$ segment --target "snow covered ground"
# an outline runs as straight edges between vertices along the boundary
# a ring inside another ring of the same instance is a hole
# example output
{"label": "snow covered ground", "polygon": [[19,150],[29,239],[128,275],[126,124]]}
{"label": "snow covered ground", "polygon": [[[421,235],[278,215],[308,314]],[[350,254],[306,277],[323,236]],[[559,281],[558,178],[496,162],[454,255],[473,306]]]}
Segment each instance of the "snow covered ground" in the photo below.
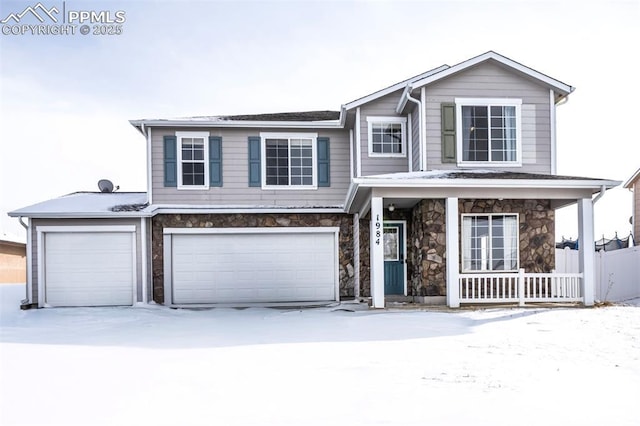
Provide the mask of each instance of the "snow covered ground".
{"label": "snow covered ground", "polygon": [[326,308],[297,310],[249,309],[172,310],[156,306],[140,308],[82,308],[21,311],[17,308],[25,286],[0,285],[0,425],[505,425],[640,425],[640,303],[591,309],[563,308],[488,309],[440,312],[398,310],[345,312]]}

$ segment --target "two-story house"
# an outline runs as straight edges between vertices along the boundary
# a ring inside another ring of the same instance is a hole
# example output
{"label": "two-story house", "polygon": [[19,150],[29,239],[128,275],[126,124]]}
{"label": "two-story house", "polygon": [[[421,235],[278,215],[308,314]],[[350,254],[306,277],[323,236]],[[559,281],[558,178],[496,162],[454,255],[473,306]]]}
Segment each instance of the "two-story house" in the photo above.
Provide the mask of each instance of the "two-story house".
{"label": "two-story house", "polygon": [[575,88],[492,51],[452,66],[441,66],[343,105],[339,111],[131,120],[147,141],[148,188],[146,193],[76,193],[9,213],[14,217],[29,217],[27,306],[129,305],[151,301],[171,306],[313,303],[370,297],[373,308],[385,307],[385,298],[394,295],[456,307],[463,303],[545,301],[579,301],[590,306],[594,301],[593,245],[581,246],[581,274],[554,274],[554,245],[555,209],[577,203],[580,241],[593,241],[593,194],[601,194],[621,182],[599,179],[556,175],[556,109]]}

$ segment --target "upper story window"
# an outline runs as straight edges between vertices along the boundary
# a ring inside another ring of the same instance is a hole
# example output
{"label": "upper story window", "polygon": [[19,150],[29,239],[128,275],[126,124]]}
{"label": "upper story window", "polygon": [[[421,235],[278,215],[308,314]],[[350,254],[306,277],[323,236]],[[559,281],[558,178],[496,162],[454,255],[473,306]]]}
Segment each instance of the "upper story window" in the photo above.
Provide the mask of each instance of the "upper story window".
{"label": "upper story window", "polygon": [[293,189],[317,189],[316,143],[317,139],[317,134],[306,133],[302,134],[276,133],[261,133],[263,162],[262,163],[262,188]]}
{"label": "upper story window", "polygon": [[368,127],[369,156],[394,157],[406,157],[406,118],[402,117],[367,117]]}
{"label": "upper story window", "polygon": [[502,214],[468,215],[464,214],[462,218],[462,272],[499,271],[516,271],[518,267],[519,250],[518,245],[518,214]]}
{"label": "upper story window", "polygon": [[519,166],[521,162],[521,99],[460,99],[455,100],[456,105],[457,127],[457,150],[459,154],[458,165],[477,165],[484,166],[493,164],[503,166]]}
{"label": "upper story window", "polygon": [[176,132],[177,144],[178,189],[208,189],[209,185],[209,143],[208,145],[209,132]]}

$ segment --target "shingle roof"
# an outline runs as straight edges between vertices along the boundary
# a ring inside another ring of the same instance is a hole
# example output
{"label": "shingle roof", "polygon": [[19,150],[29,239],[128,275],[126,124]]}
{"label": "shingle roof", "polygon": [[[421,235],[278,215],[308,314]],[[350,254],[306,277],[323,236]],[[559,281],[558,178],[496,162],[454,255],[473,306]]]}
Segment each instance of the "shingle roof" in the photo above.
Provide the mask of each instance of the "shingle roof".
{"label": "shingle roof", "polygon": [[333,111],[325,110],[323,111],[312,111],[294,112],[272,113],[245,115],[238,115],[222,116],[219,118],[225,120],[244,121],[319,121],[338,120],[340,117],[340,111]]}

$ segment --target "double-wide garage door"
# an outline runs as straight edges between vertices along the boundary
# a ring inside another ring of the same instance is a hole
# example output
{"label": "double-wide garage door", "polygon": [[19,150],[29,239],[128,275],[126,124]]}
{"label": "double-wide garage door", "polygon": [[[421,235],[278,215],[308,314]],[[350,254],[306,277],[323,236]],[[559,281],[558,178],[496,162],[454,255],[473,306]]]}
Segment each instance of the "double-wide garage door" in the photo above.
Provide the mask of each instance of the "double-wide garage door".
{"label": "double-wide garage door", "polygon": [[133,232],[79,232],[45,232],[41,241],[44,246],[43,285],[44,306],[92,306],[133,305],[135,278],[135,240]]}
{"label": "double-wide garage door", "polygon": [[244,228],[209,234],[173,234],[165,243],[170,242],[171,294],[172,304],[251,303],[329,301],[336,300],[337,266],[337,232],[289,232],[259,231]]}

